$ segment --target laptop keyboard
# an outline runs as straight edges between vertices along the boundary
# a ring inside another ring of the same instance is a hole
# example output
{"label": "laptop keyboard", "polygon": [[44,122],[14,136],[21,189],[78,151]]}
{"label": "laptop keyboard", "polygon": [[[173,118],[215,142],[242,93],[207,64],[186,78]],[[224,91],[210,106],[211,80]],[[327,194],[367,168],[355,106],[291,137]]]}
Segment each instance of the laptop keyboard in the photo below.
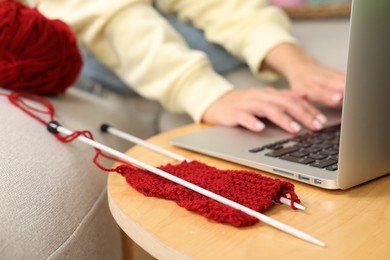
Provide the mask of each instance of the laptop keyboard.
{"label": "laptop keyboard", "polygon": [[330,171],[334,171],[338,169],[338,158],[340,134],[340,124],[328,127],[320,131],[306,133],[287,139],[251,149],[250,150],[251,153],[255,153],[266,150],[266,156],[273,157],[288,161],[319,168],[323,168]]}

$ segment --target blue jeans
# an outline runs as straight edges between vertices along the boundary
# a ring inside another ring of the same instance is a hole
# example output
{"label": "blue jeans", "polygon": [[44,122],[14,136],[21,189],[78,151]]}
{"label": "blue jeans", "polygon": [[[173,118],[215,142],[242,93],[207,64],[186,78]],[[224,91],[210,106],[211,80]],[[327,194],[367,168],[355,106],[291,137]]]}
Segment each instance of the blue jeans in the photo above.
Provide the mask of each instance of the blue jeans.
{"label": "blue jeans", "polygon": [[[174,16],[166,16],[166,18],[176,30],[186,41],[190,48],[202,51],[207,54],[215,71],[220,74],[223,75],[238,68],[245,66],[245,64],[235,58],[223,48],[216,44],[210,43],[205,37],[203,31],[196,28],[191,25],[182,23]],[[89,87],[80,86],[80,82],[84,82],[83,86],[87,83],[94,85],[97,83],[104,88],[122,94],[134,94],[130,86],[127,85],[110,70],[102,64],[90,53],[83,51],[82,52],[84,64],[81,74],[81,78],[76,86],[86,89]]]}

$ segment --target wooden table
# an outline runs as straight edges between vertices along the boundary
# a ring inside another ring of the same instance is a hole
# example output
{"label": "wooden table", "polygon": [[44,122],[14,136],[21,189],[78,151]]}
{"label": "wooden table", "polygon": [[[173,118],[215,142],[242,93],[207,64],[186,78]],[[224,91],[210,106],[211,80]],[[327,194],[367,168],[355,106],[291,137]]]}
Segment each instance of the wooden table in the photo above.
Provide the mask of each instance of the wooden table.
{"label": "wooden table", "polygon": [[[265,224],[261,223],[245,228],[238,228],[225,224],[215,223],[199,215],[178,206],[174,202],[156,198],[146,197],[131,188],[119,174],[111,173],[108,179],[108,195],[111,212],[119,225],[130,238],[157,259],[186,259],[190,258],[205,259],[390,259],[390,175],[346,191],[330,191],[293,181],[298,195],[307,208],[305,212],[291,210],[288,206],[274,205],[265,214],[269,216],[303,231],[325,242],[328,246],[323,248],[301,240]],[[150,142],[192,159],[198,160],[221,169],[248,169],[248,168],[174,147],[169,144],[169,139],[205,127],[201,125],[191,125],[158,135],[149,139]],[[175,161],[140,146],[135,146],[126,153],[130,156],[157,167]],[[276,177],[263,172],[258,172],[267,176]]]}

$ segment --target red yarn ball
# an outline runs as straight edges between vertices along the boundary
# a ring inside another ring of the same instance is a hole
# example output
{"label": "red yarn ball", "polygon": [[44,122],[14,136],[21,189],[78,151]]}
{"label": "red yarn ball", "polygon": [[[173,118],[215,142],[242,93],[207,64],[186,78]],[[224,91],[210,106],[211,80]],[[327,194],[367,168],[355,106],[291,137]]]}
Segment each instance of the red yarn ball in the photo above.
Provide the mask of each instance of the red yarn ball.
{"label": "red yarn ball", "polygon": [[59,20],[50,20],[45,17],[35,8],[30,8],[21,3],[11,0],[0,0],[0,86],[12,90],[36,94],[51,95],[56,95],[62,93],[75,81],[81,70],[82,64],[82,59],[77,44],[77,40],[70,28],[63,22]]}

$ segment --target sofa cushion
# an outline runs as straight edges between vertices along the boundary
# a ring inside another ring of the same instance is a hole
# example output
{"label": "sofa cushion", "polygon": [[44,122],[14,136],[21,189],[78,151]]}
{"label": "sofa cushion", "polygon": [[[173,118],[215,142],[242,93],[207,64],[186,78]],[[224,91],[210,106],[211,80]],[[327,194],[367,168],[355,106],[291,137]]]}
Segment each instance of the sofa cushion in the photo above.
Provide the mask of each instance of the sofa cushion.
{"label": "sofa cushion", "polygon": [[[1,133],[0,138],[0,189],[2,193],[0,197],[0,254],[2,259],[121,259],[121,243],[119,230],[108,209],[106,194],[106,183],[107,173],[100,170],[92,162],[95,149],[76,140],[66,144],[60,142],[49,133],[43,125],[9,103],[7,98],[0,96]],[[119,102],[111,102],[71,88],[66,94],[57,98],[50,98],[55,108],[58,121],[65,127],[72,130],[90,129],[94,134],[95,139],[119,150],[126,151],[132,145],[118,138],[98,133],[100,123],[106,122],[143,137],[153,135],[156,130],[151,128],[160,107],[152,102],[146,103],[135,100],[124,108]],[[139,111],[139,113],[127,113],[126,109]],[[112,161],[106,162],[108,167],[112,166]]]}

